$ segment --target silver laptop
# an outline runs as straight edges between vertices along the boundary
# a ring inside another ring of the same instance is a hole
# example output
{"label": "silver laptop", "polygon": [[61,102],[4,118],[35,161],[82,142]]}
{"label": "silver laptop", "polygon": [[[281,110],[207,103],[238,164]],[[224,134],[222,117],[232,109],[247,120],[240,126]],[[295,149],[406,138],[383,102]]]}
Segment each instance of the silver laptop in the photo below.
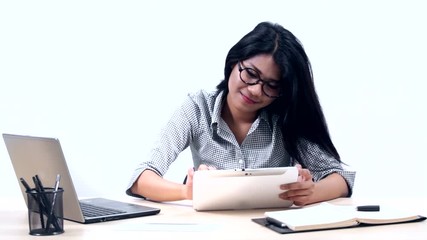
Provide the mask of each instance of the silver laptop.
{"label": "silver laptop", "polygon": [[[21,178],[25,179],[30,187],[34,186],[31,178],[37,174],[45,187],[53,187],[58,173],[61,176],[60,187],[64,189],[63,201],[64,207],[64,219],[82,223],[91,223],[122,219],[159,214],[160,209],[117,201],[103,198],[99,198],[83,199],[79,200],[72,181],[59,140],[54,138],[37,137],[7,134],[2,134],[19,183]],[[22,193],[24,198],[27,202],[26,190],[24,186],[20,183]]]}
{"label": "silver laptop", "polygon": [[269,208],[285,208],[291,206],[293,202],[279,198],[279,194],[284,190],[280,190],[280,185],[288,183],[296,182],[298,177],[298,171],[296,167],[281,167],[278,168],[244,169],[230,170],[212,170],[196,171],[193,178],[193,208],[198,211],[215,210],[229,210],[246,209]]}

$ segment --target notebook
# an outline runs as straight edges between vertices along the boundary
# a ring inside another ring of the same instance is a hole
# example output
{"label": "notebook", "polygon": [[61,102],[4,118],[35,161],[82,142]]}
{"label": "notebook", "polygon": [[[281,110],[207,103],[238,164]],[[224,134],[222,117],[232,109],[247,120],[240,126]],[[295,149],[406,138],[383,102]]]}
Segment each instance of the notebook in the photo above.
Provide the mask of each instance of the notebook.
{"label": "notebook", "polygon": [[[58,173],[61,176],[60,187],[64,189],[63,197],[64,215],[64,219],[82,223],[92,223],[159,214],[160,209],[103,198],[79,199],[76,192],[59,140],[55,138],[39,137],[8,134],[2,134],[19,183],[22,176],[32,188],[34,185],[30,184],[33,176],[38,175],[44,186],[54,186],[55,180]],[[27,202],[26,189],[20,184],[25,201]]]}
{"label": "notebook", "polygon": [[243,169],[229,170],[213,170],[195,171],[193,179],[193,208],[198,211],[217,210],[259,209],[260,208],[285,208],[291,206],[293,202],[279,198],[279,194],[283,192],[279,186],[282,184],[297,182],[298,172],[297,167],[281,167],[279,168]]}
{"label": "notebook", "polygon": [[359,210],[362,208],[369,208],[374,209],[373,206],[336,205],[326,202],[290,209],[273,211],[266,211],[264,218],[254,218],[252,221],[268,228],[282,234],[303,232],[360,227],[377,226],[389,224],[407,223],[425,221],[426,217],[420,215],[404,207],[397,208],[387,205],[376,206],[378,210]]}

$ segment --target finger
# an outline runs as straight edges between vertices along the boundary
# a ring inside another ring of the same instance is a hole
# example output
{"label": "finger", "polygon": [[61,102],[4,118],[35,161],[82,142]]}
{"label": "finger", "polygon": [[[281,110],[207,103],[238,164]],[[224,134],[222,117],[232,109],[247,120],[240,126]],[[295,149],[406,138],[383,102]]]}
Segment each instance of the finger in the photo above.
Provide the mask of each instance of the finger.
{"label": "finger", "polygon": [[303,170],[304,170],[300,164],[297,164],[296,166],[298,170],[298,175],[297,182],[301,182],[304,181],[302,174]]}
{"label": "finger", "polygon": [[287,199],[285,200],[293,201],[294,204],[298,206],[301,206],[305,205],[310,202],[311,196],[312,195],[296,195],[298,196],[293,196],[287,197]]}
{"label": "finger", "polygon": [[308,188],[311,186],[305,181],[298,181],[298,182],[286,184],[281,185],[280,188],[282,190],[295,190]]}
{"label": "finger", "polygon": [[299,206],[303,206],[307,204],[307,202],[308,204],[310,199],[307,197],[298,197],[300,198],[296,198],[292,200],[290,200],[294,202],[294,205]]}
{"label": "finger", "polygon": [[189,168],[187,172],[187,178],[186,185],[191,185],[193,184],[194,168]]}
{"label": "finger", "polygon": [[199,170],[215,170],[216,168],[212,166],[204,165],[206,164],[203,164],[199,165],[198,171]]}
{"label": "finger", "polygon": [[297,200],[301,200],[303,198],[307,198],[311,196],[310,194],[303,194],[301,191],[299,194],[295,195],[288,195],[291,193],[287,192],[285,193],[283,193],[278,196],[281,198],[287,200],[295,201]]}
{"label": "finger", "polygon": [[216,170],[216,168],[212,166],[208,166],[208,170]]}
{"label": "finger", "polygon": [[313,194],[313,190],[310,188],[306,189],[302,189],[287,191],[283,193],[280,194],[280,197],[283,198],[291,199],[299,197],[309,196]]}
{"label": "finger", "polygon": [[281,199],[293,202],[294,205],[299,206],[303,206],[309,203],[311,198],[308,194],[307,196],[299,196],[285,197],[281,197]]}
{"label": "finger", "polygon": [[284,184],[280,186],[280,189],[288,192],[289,195],[296,191],[303,191],[307,190],[312,193],[314,190],[314,186],[315,186],[314,182],[310,180],[310,181],[299,182],[287,184]]}
{"label": "finger", "polygon": [[187,173],[189,176],[193,176],[194,174],[194,167],[190,168],[189,167]]}
{"label": "finger", "polygon": [[[280,189],[283,190],[288,190],[295,189],[299,188],[294,185],[297,183],[290,183],[288,184],[284,184],[280,185]],[[300,182],[296,182],[298,183]]]}
{"label": "finger", "polygon": [[308,181],[312,179],[312,176],[309,170],[307,169],[301,169],[299,172],[299,176],[302,178],[298,180],[302,181],[300,182],[307,181]]}
{"label": "finger", "polygon": [[209,170],[209,167],[207,165],[203,164],[201,164],[200,166],[199,164],[198,170]]}

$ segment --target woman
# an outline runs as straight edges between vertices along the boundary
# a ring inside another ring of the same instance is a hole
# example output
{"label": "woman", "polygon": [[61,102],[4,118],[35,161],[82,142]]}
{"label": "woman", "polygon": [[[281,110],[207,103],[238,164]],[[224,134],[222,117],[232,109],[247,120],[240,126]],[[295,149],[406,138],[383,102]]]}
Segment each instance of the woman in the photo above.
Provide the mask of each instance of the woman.
{"label": "woman", "polygon": [[278,197],[293,201],[297,205],[304,205],[341,197],[351,196],[355,173],[343,169],[339,155],[331,140],[323,113],[315,90],[309,60],[299,40],[290,32],[277,24],[262,22],[231,48],[226,58],[224,79],[217,87],[217,91],[213,92],[200,91],[189,95],[187,99],[175,113],[162,131],[160,137],[147,160],[141,163],[135,171],[127,191],[129,195],[140,196],[157,201],[170,201],[186,199],[192,199],[192,185],[193,169],[188,169],[188,179],[185,184],[173,183],[162,178],[170,165],[184,149],[189,146],[192,153],[194,168],[198,170],[215,169],[222,169],[280,167],[296,165],[299,169],[299,177],[298,182],[279,186],[284,191]]}

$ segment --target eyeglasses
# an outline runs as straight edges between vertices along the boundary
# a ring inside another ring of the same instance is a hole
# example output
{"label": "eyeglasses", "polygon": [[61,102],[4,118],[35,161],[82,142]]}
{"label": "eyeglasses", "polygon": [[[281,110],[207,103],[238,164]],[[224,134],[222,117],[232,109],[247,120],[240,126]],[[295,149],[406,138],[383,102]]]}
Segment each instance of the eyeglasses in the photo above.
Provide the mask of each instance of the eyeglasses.
{"label": "eyeglasses", "polygon": [[277,98],[281,96],[281,86],[279,82],[280,81],[272,81],[262,80],[260,77],[259,73],[255,70],[251,68],[246,67],[242,67],[240,62],[238,62],[238,66],[240,74],[240,77],[241,81],[248,85],[255,85],[259,83],[260,81],[262,84],[262,90],[265,95],[271,98]]}

